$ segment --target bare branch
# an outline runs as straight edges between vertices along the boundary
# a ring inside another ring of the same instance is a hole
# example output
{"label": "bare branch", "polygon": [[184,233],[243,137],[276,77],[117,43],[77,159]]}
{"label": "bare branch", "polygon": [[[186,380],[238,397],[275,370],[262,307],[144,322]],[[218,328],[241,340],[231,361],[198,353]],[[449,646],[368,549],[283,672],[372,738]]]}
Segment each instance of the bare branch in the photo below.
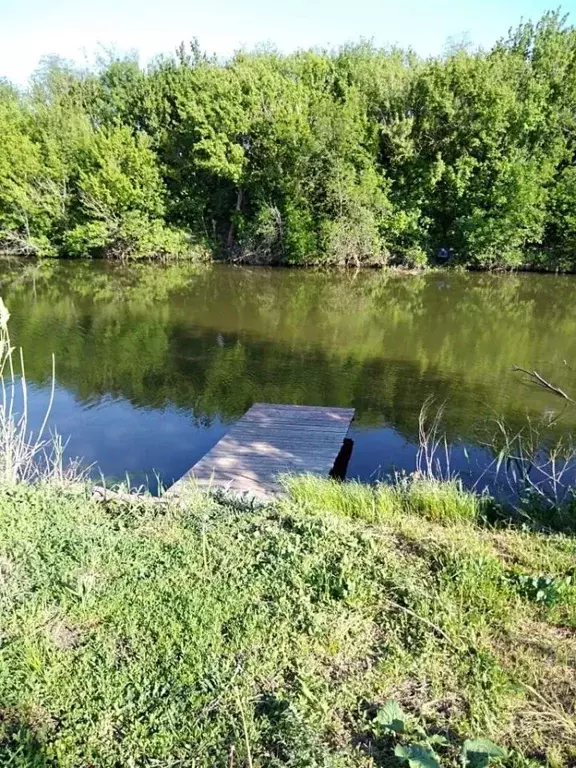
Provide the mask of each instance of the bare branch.
{"label": "bare branch", "polygon": [[548,381],[535,370],[530,371],[520,366],[514,365],[513,368],[514,371],[519,371],[527,375],[529,379],[541,387],[563,398],[571,403],[575,402],[568,394],[558,387],[555,386]]}

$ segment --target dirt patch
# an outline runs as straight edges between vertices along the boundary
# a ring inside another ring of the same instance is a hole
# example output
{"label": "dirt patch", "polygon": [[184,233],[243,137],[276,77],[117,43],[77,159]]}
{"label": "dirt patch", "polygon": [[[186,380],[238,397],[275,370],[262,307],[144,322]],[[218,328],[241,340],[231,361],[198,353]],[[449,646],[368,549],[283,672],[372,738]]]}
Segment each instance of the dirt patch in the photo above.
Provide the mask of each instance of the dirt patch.
{"label": "dirt patch", "polygon": [[8,581],[13,573],[15,569],[15,564],[5,556],[0,556],[0,585],[5,585]]}
{"label": "dirt patch", "polygon": [[54,645],[59,650],[70,650],[75,648],[81,643],[82,637],[82,629],[72,626],[61,619],[56,619],[46,626],[47,633]]}
{"label": "dirt patch", "polygon": [[563,759],[568,759],[570,765],[576,764],[570,761],[576,757],[576,632],[537,621],[529,621],[506,638],[499,651],[508,659],[506,666],[510,669],[517,685],[524,693],[523,699],[519,699],[510,729],[514,744],[534,756],[547,755],[550,749],[559,749]]}

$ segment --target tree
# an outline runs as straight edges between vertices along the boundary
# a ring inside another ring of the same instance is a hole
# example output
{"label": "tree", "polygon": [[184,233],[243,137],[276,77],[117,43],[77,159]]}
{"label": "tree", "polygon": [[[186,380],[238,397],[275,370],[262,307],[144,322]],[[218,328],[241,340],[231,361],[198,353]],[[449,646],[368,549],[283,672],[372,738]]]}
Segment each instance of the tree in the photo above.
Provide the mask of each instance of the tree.
{"label": "tree", "polygon": [[74,218],[76,224],[65,233],[64,249],[73,256],[91,253],[117,258],[185,255],[187,248],[187,241],[183,234],[164,225],[165,201],[165,190],[154,153],[150,149],[149,140],[142,134],[134,135],[128,127],[120,126],[112,129],[95,131],[87,136],[86,143],[78,149],[73,180],[77,200]]}

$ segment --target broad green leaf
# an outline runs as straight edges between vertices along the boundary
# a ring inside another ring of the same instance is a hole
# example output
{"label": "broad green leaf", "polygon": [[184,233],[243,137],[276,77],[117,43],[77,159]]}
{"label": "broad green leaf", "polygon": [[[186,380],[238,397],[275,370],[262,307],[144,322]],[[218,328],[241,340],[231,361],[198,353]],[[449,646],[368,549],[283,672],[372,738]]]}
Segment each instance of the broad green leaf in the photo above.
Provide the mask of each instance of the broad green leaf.
{"label": "broad green leaf", "polygon": [[394,754],[401,760],[408,763],[409,768],[440,768],[440,765],[435,754],[432,750],[420,745],[414,745],[402,746],[398,745],[395,749]]}
{"label": "broad green leaf", "polygon": [[506,751],[501,748],[489,739],[482,738],[465,740],[462,750],[462,765],[466,768],[486,768],[489,764],[491,756],[501,758],[506,756]]}
{"label": "broad green leaf", "polygon": [[406,723],[407,717],[399,705],[395,700],[389,700],[379,711],[376,718],[376,722],[384,729],[399,734],[404,733],[406,728]]}

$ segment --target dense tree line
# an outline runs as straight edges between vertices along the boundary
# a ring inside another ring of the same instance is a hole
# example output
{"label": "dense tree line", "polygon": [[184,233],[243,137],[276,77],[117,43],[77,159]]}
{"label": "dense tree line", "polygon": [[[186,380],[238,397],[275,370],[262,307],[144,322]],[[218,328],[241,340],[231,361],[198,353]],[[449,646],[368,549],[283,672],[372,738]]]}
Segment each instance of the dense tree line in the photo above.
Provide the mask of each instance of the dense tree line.
{"label": "dense tree line", "polygon": [[382,50],[364,43],[329,52],[304,51],[285,56],[270,50],[240,52],[224,63],[204,55],[195,42],[143,70],[135,60],[111,57],[94,71],[79,71],[59,61],[47,60],[23,91],[0,81],[0,245],[3,252],[41,255],[131,257],[209,255],[262,263],[399,264],[421,266],[441,257],[475,267],[524,266],[576,269],[576,29],[557,13],[549,13],[536,24],[523,23],[487,52],[456,48],[440,58],[424,60],[398,49]]}

